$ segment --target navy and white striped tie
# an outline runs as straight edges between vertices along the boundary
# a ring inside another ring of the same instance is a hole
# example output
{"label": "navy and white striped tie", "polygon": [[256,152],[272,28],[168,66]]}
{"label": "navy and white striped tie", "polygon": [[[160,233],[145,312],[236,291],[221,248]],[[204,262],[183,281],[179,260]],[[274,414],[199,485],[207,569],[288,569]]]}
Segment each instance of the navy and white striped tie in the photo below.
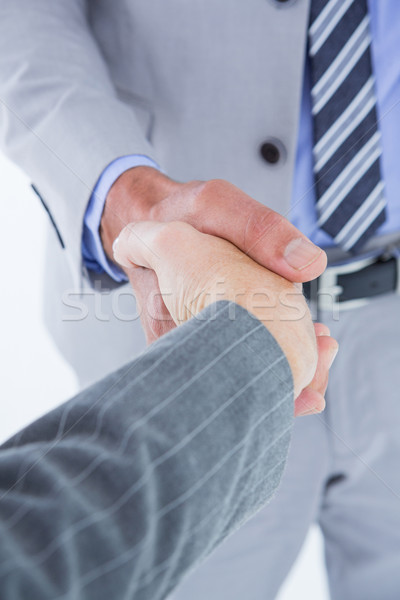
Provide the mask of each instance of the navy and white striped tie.
{"label": "navy and white striped tie", "polygon": [[314,128],[314,173],[317,197],[318,225],[334,238],[335,242],[347,251],[358,251],[386,219],[384,185],[381,176],[379,158],[381,153],[380,136],[377,126],[374,81],[371,64],[369,18],[366,0],[312,0],[309,33],[309,51],[312,86],[312,108]]}

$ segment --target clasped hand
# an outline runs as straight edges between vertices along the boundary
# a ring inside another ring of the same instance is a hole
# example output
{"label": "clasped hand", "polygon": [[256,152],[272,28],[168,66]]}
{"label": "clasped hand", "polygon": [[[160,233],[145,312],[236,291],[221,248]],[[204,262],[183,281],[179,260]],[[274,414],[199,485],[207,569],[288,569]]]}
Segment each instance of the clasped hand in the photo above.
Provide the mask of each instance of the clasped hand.
{"label": "clasped hand", "polygon": [[[116,261],[123,266],[135,291],[139,305],[146,307],[147,320],[152,306],[155,312],[151,320],[158,315],[161,321],[160,334],[199,314],[205,307],[217,300],[230,300],[242,306],[255,315],[267,328],[279,343],[287,358],[293,374],[296,416],[320,412],[324,407],[324,396],[328,380],[328,372],[337,350],[337,342],[330,337],[328,328],[320,323],[313,326],[310,314],[299,284],[293,283],[263,267],[226,240],[200,232],[186,222],[147,222],[131,223],[125,227],[114,246],[114,256]],[[161,317],[160,304],[165,308]],[[154,293],[155,284],[158,292]]]}

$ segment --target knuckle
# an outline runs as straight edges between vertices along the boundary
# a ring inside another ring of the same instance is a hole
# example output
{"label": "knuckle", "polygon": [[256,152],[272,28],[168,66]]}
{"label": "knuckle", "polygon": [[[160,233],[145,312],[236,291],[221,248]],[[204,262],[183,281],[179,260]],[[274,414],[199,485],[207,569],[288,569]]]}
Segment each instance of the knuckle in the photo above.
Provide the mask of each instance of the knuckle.
{"label": "knuckle", "polygon": [[171,223],[166,222],[162,222],[157,225],[157,227],[154,231],[154,242],[157,247],[161,247],[170,241],[173,229]]}
{"label": "knuckle", "polygon": [[225,181],[220,179],[214,179],[203,182],[192,196],[191,206],[189,210],[192,215],[197,218],[207,211],[213,206],[215,205],[216,198],[220,198],[227,195],[228,188],[232,185]]}
{"label": "knuckle", "polygon": [[203,185],[203,192],[207,195],[214,195],[218,193],[226,192],[227,188],[230,184],[226,181],[221,179],[212,179],[207,181]]}
{"label": "knuckle", "polygon": [[178,221],[171,221],[169,222],[164,222],[159,224],[156,231],[154,240],[157,246],[161,248],[171,244],[173,242],[179,242],[183,236],[187,235],[190,226],[184,222]]}
{"label": "knuckle", "polygon": [[134,245],[138,238],[138,236],[140,240],[140,237],[137,232],[137,223],[133,222],[125,226],[125,227],[120,234],[118,240],[119,238],[118,246],[120,250],[123,248],[125,252],[129,251],[132,245]]}
{"label": "knuckle", "polygon": [[274,235],[281,229],[284,221],[284,217],[272,210],[264,207],[262,209],[250,212],[245,230],[244,242],[244,246],[246,250],[255,246],[262,240],[266,241]]}
{"label": "knuckle", "polygon": [[136,224],[137,223],[132,222],[125,225],[125,226],[120,233],[118,238],[120,243],[123,242],[125,243],[130,241],[131,237],[133,234]]}

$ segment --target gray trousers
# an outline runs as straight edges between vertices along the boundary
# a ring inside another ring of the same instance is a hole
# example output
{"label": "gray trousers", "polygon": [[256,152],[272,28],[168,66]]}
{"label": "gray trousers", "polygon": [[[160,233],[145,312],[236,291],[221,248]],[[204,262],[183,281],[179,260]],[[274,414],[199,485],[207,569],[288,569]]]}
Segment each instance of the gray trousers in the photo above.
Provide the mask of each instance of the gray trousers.
{"label": "gray trousers", "polygon": [[271,503],[228,541],[171,596],[174,600],[269,600],[275,597],[299,552],[311,523],[318,522],[324,535],[327,567],[332,600],[398,600],[400,596],[400,411],[399,375],[400,371],[400,297],[391,294],[371,301],[364,307],[340,313],[338,322],[329,313],[321,316],[341,346],[331,374],[326,410],[322,415],[297,420],[288,463],[281,487]]}

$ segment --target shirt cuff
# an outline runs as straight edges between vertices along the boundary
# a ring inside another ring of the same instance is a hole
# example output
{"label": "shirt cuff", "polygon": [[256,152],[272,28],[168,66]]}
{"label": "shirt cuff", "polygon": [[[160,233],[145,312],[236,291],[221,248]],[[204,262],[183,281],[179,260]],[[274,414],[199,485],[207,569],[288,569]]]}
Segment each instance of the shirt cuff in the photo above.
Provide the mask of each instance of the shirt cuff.
{"label": "shirt cuff", "polygon": [[100,237],[99,228],[105,202],[109,191],[116,180],[126,171],[134,167],[143,166],[148,166],[160,170],[160,167],[152,160],[148,157],[143,155],[130,155],[118,158],[108,165],[101,175],[96,185],[90,198],[84,219],[82,241],[82,255],[85,266],[90,270],[99,273],[105,272],[113,279],[118,282],[128,281],[125,273],[117,266],[109,260],[105,254]]}

